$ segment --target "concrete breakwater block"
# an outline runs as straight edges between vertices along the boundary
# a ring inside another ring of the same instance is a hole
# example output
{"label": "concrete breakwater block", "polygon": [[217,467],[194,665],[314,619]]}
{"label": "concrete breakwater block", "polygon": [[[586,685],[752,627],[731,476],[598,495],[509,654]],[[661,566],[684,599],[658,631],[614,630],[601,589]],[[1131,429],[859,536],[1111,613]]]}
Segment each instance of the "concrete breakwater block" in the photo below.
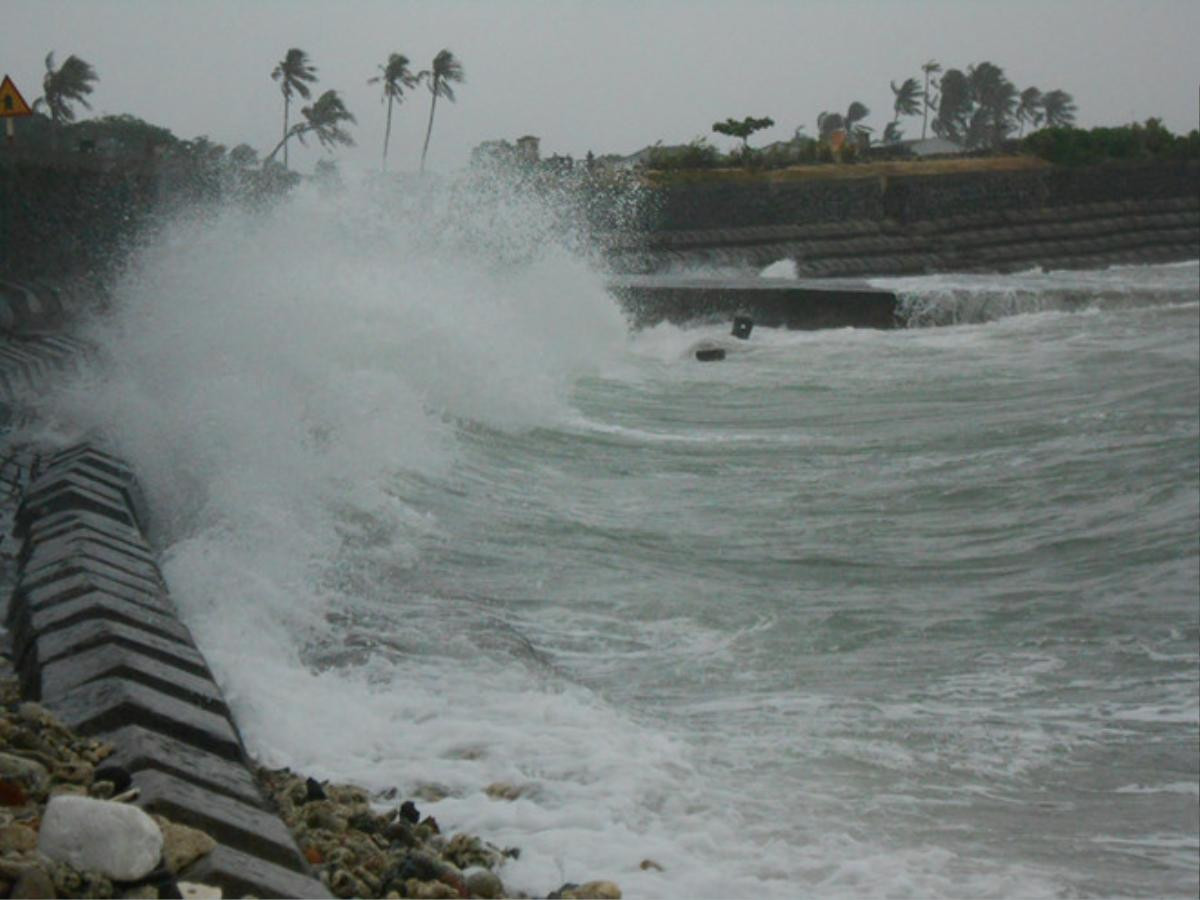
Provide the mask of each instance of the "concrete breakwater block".
{"label": "concrete breakwater block", "polygon": [[0,330],[13,331],[26,331],[56,327],[63,319],[64,307],[59,291],[48,285],[34,281],[17,281],[5,279],[0,281]]}
{"label": "concrete breakwater block", "polygon": [[232,895],[329,897],[328,889],[313,876],[287,828],[265,803],[250,771],[242,742],[223,696],[187,628],[178,619],[145,530],[149,514],[134,473],[121,460],[85,444],[46,458],[24,492],[13,519],[22,544],[16,558],[18,570],[8,614],[14,660],[26,696],[37,699],[74,731],[106,741],[116,748],[110,762],[130,772],[140,808],[207,832],[218,842],[216,849],[180,873],[180,880],[209,883]]}

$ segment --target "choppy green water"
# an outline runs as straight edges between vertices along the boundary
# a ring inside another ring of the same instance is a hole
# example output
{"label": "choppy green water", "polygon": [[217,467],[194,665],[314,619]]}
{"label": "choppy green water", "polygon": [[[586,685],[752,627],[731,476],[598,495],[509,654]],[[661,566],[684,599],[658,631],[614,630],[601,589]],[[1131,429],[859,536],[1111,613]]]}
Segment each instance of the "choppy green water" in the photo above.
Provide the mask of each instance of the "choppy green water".
{"label": "choppy green water", "polygon": [[700,365],[686,357],[690,344],[721,332],[662,329],[637,336],[624,370],[578,384],[576,426],[511,434],[486,429],[464,435],[469,448],[455,500],[439,510],[454,535],[453,547],[428,565],[464,592],[492,598],[544,658],[636,719],[679,738],[696,756],[709,809],[715,794],[763,850],[764,888],[786,893],[797,877],[816,892],[1189,896],[1196,889],[1200,691],[1200,389],[1198,307],[1148,296],[1102,310],[1018,315],[975,324],[902,332],[762,333],[720,365]]}

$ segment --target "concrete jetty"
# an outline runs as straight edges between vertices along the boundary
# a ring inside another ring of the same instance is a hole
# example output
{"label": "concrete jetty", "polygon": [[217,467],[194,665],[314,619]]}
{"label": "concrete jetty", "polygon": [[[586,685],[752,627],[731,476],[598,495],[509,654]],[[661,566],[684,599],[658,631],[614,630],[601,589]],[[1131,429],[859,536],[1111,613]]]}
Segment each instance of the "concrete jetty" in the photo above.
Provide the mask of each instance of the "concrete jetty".
{"label": "concrete jetty", "polygon": [[619,299],[637,328],[650,327],[664,321],[676,324],[703,320],[730,321],[737,314],[749,315],[756,325],[804,330],[847,327],[889,329],[897,326],[897,299],[894,293],[861,282],[834,280],[777,280],[757,278],[708,278],[661,275],[623,275],[610,278],[607,287]]}

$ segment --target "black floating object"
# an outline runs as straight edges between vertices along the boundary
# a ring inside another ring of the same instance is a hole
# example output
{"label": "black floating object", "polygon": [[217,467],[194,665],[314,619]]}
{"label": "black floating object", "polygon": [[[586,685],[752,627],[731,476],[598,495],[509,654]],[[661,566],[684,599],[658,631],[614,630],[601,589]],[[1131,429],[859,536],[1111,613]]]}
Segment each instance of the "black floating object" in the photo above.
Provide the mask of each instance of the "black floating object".
{"label": "black floating object", "polygon": [[700,361],[717,361],[725,359],[726,351],[722,348],[717,347],[715,348],[706,348],[700,349],[695,352],[696,359]]}
{"label": "black floating object", "polygon": [[414,803],[410,800],[406,800],[401,806],[399,811],[400,817],[411,824],[416,825],[420,819],[420,815]]}
{"label": "black floating object", "polygon": [[742,340],[748,339],[753,328],[753,320],[748,316],[740,315],[734,317],[731,335]]}
{"label": "black floating object", "polygon": [[326,793],[321,783],[310,776],[306,781],[306,802],[318,801],[327,799]]}

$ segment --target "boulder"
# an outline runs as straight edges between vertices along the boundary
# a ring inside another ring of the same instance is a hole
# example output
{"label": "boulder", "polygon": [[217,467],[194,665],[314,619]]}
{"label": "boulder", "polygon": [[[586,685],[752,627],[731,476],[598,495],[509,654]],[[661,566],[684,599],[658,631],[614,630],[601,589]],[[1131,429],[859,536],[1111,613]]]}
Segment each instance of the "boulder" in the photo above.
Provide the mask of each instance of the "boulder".
{"label": "boulder", "polygon": [[50,859],[67,864],[79,870],[98,872],[114,880],[135,881],[148,875],[160,862],[164,841],[162,832],[152,818],[137,807],[117,802],[79,796],[62,795],[52,798],[46,808],[39,835],[38,851]]}

